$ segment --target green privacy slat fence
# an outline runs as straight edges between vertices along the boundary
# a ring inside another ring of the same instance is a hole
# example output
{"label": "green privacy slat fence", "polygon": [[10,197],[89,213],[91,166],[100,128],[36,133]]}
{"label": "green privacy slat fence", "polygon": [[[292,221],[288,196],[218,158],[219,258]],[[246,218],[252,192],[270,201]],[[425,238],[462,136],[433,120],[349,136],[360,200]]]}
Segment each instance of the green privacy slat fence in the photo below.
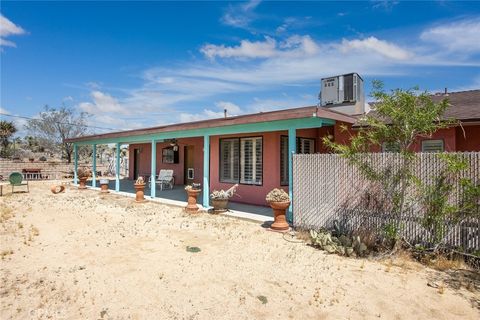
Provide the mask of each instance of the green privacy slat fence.
{"label": "green privacy slat fence", "polygon": [[[332,228],[335,222],[347,231],[373,230],[380,233],[387,225],[398,222],[401,236],[412,243],[432,243],[433,232],[424,226],[423,219],[425,208],[418,200],[418,188],[411,186],[406,191],[408,200],[405,205],[406,209],[399,215],[392,214],[392,195],[385,183],[373,182],[367,179],[357,167],[351,164],[344,158],[335,154],[296,154],[293,158],[293,214],[295,227],[309,229]],[[467,216],[460,214],[459,220],[447,219],[442,220],[442,239],[445,244],[470,250],[480,250],[480,205],[478,201],[473,211]],[[446,164],[437,153],[417,153],[411,169],[423,184],[431,184],[445,168]],[[449,153],[468,162],[468,169],[461,171],[457,177],[448,198],[449,204],[459,204],[464,197],[459,182],[461,178],[468,178],[478,185],[480,181],[480,152],[470,153]],[[375,170],[388,170],[392,173],[398,172],[402,158],[396,153],[378,153],[362,155]]]}

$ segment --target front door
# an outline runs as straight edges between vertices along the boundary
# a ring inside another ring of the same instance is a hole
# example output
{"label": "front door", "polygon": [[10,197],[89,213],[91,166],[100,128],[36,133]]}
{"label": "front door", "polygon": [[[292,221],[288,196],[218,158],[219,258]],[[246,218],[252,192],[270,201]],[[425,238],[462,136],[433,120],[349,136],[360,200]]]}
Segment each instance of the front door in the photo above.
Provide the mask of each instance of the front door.
{"label": "front door", "polygon": [[195,174],[194,169],[194,146],[185,146],[184,149],[184,184],[189,185],[193,183]]}
{"label": "front door", "polygon": [[139,153],[139,149],[134,149],[133,157],[134,155],[133,162],[133,178],[136,180],[138,177],[139,159],[140,161]]}

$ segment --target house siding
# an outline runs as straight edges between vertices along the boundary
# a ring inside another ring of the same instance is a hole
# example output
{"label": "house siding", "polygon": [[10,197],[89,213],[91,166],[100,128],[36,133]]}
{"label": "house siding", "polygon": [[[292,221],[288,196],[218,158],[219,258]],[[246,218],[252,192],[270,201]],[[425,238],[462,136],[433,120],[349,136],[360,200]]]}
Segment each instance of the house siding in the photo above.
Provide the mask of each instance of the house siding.
{"label": "house siding", "polygon": [[476,151],[480,151],[480,125],[464,125],[462,131],[462,127],[456,127],[456,141],[457,151],[469,152]]}

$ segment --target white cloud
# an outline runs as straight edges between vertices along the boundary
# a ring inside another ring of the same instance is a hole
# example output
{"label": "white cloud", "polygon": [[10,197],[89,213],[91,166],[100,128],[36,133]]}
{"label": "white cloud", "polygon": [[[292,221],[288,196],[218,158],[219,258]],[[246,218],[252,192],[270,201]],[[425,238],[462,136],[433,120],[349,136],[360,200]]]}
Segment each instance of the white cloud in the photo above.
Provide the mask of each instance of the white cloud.
{"label": "white cloud", "polygon": [[113,113],[127,115],[134,111],[120,105],[117,99],[108,94],[104,93],[100,91],[92,91],[91,96],[93,102],[83,102],[78,105],[81,110],[89,113],[95,115],[106,113]]}
{"label": "white cloud", "polygon": [[215,106],[218,111],[213,110],[205,108],[202,112],[197,113],[193,113],[183,112],[180,114],[179,121],[181,122],[185,122],[198,121],[207,119],[222,118],[224,117],[224,110],[227,109],[227,116],[237,116],[245,112],[237,105],[231,102],[225,101],[219,101],[215,103]]}
{"label": "white cloud", "polygon": [[240,44],[236,46],[231,46],[207,44],[203,46],[200,50],[204,55],[210,59],[219,58],[232,58],[243,59],[270,58],[278,56],[287,56],[291,57],[296,56],[303,56],[314,55],[319,51],[319,47],[311,37],[307,35],[305,36],[295,35],[288,38],[284,41],[278,44],[276,40],[270,37],[265,37],[265,41],[257,41],[241,40]]}
{"label": "white cloud", "polygon": [[220,101],[215,103],[216,107],[217,107],[221,110],[227,110],[227,114],[231,116],[234,115],[238,115],[242,113],[242,112],[241,108],[237,105],[231,102],[225,101]]}
{"label": "white cloud", "polygon": [[436,44],[450,51],[463,52],[480,52],[480,17],[476,17],[447,23],[429,28],[421,33],[420,38],[424,41]]}
{"label": "white cloud", "polygon": [[0,47],[3,46],[16,47],[15,43],[11,41],[5,39],[5,37],[8,37],[14,35],[21,35],[27,33],[24,29],[19,26],[18,26],[8,19],[2,15],[0,13]]}
{"label": "white cloud", "polygon": [[16,44],[14,42],[1,38],[0,39],[0,48],[1,46],[16,47]]}
{"label": "white cloud", "polygon": [[339,49],[343,52],[355,51],[372,52],[377,53],[383,56],[391,59],[400,60],[405,60],[410,58],[414,55],[412,53],[392,43],[388,42],[384,40],[380,40],[373,36],[363,39],[347,40],[343,39]]}
{"label": "white cloud", "polygon": [[266,58],[271,57],[277,54],[276,49],[276,41],[270,37],[266,37],[264,41],[258,41],[252,42],[248,40],[242,40],[238,46],[228,47],[230,46],[220,45],[206,44],[201,48],[201,52],[207,57],[211,59],[216,57],[225,58]]}
{"label": "white cloud", "polygon": [[224,24],[235,27],[249,29],[250,23],[254,20],[255,16],[253,10],[260,4],[261,0],[251,0],[250,2],[234,5],[230,5],[225,11],[223,15],[220,20]]}
{"label": "white cloud", "polygon": [[382,9],[387,11],[391,11],[395,5],[396,6],[399,2],[400,1],[392,0],[372,0],[373,6],[371,6],[375,9]]}
{"label": "white cloud", "polygon": [[[320,82],[320,78],[354,71],[364,76],[399,76],[417,72],[419,67],[442,66],[480,66],[479,56],[468,52],[461,54],[444,50],[438,44],[419,40],[418,35],[412,35],[416,41],[411,41],[406,45],[400,45],[387,38],[371,37],[327,42],[319,42],[308,35],[294,35],[289,37],[266,37],[260,41],[244,39],[233,45],[219,44],[208,44],[202,47],[201,51],[206,59],[190,61],[180,61],[176,63],[147,69],[141,75],[143,83],[139,86],[132,89],[121,90],[122,96],[116,97],[104,92],[96,85],[91,85],[91,101],[77,105],[82,109],[98,115],[97,119],[105,124],[116,125],[121,129],[138,125],[146,126],[223,117],[223,109],[227,109],[228,115],[236,115],[254,112],[316,104]],[[238,105],[228,100],[243,94],[251,97],[262,96]],[[300,96],[283,95],[282,92],[292,93],[291,86],[310,88]]]}

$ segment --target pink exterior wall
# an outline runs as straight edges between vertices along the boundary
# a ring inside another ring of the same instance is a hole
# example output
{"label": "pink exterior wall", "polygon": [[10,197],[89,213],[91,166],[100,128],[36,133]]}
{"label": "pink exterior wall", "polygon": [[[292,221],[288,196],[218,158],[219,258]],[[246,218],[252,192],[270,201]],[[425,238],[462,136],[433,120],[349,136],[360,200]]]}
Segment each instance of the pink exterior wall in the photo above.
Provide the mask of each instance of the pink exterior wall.
{"label": "pink exterior wall", "polygon": [[[237,195],[230,201],[266,206],[267,204],[265,200],[266,194],[274,188],[281,188],[288,192],[288,186],[280,186],[280,141],[282,135],[288,136],[288,131],[279,131],[275,132],[266,132],[254,134],[242,134],[236,135],[214,136],[210,137],[210,191],[230,188],[234,184],[228,183],[222,183],[219,178],[220,170],[219,159],[220,139],[234,137],[263,137],[263,184],[259,186],[257,185],[251,185],[239,184],[237,191]],[[307,129],[297,130],[296,137],[311,138],[316,139],[316,152],[319,152],[321,136],[327,131],[315,128],[313,129]]]}
{"label": "pink exterior wall", "polygon": [[457,151],[480,151],[480,125],[464,125],[463,128],[459,127],[456,128],[456,141]]}
{"label": "pink exterior wall", "polygon": [[444,147],[446,152],[452,152],[456,151],[456,132],[454,127],[450,128],[444,129],[439,130],[432,135],[431,137],[420,138],[416,139],[419,140],[412,146],[412,150],[415,152],[421,152],[421,141],[426,140],[443,140],[444,142]]}
{"label": "pink exterior wall", "polygon": [[[156,161],[157,176],[160,169],[174,169],[175,184],[180,185],[184,185],[184,147],[188,145],[194,146],[194,183],[203,183],[203,138],[199,137],[200,138],[191,138],[179,139],[177,144],[179,145],[179,164],[172,164],[162,163],[162,149],[171,145],[168,143],[157,143],[156,150],[157,156]],[[131,144],[129,147],[129,179],[133,179],[134,157],[133,153],[135,148],[141,149],[140,156],[138,174],[148,175],[151,171],[151,144],[147,143],[145,144]]]}

